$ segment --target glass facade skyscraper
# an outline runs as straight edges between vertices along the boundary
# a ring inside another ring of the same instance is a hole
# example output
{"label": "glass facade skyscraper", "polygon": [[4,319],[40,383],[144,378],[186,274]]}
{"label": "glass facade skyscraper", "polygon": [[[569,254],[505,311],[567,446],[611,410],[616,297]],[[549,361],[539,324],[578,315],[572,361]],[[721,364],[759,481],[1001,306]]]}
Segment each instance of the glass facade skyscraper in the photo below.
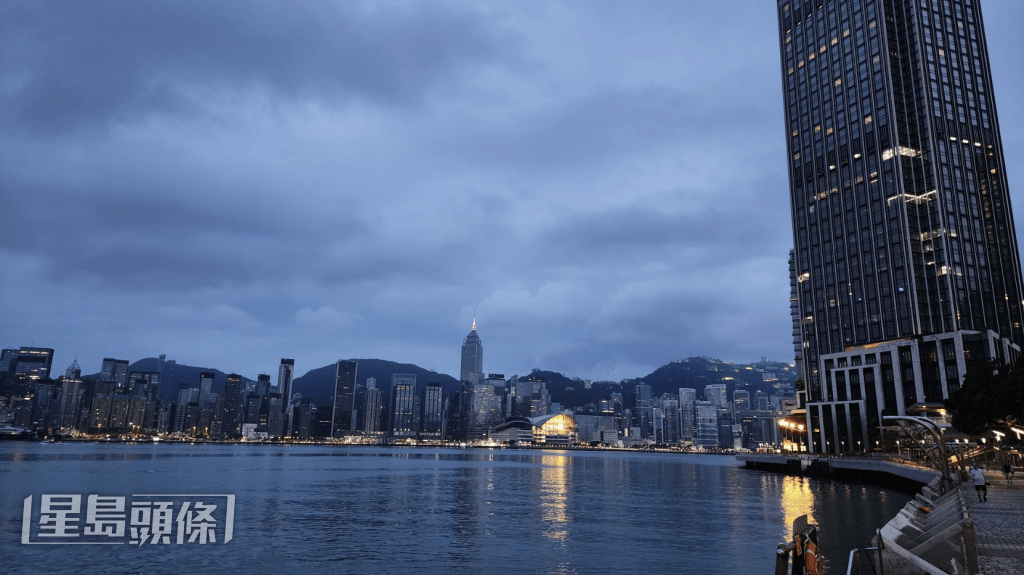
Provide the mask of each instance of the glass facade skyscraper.
{"label": "glass facade skyscraper", "polygon": [[808,421],[808,438],[815,452],[860,451],[876,445],[881,416],[905,414],[910,407],[939,403],[960,387],[968,365],[982,360],[1014,361],[1024,340],[1021,272],[979,0],[777,0],[794,239],[791,276],[796,281],[792,306]]}
{"label": "glass facade skyscraper", "polygon": [[354,392],[358,366],[356,361],[339,360],[336,365],[336,377],[331,424],[331,437],[339,438],[353,431],[353,424]]}
{"label": "glass facade skyscraper", "polygon": [[460,381],[467,382],[471,380],[471,374],[477,374],[481,380],[483,376],[482,363],[482,358],[483,352],[482,343],[476,332],[476,323],[474,318],[471,332],[467,336],[462,347],[461,358]]}

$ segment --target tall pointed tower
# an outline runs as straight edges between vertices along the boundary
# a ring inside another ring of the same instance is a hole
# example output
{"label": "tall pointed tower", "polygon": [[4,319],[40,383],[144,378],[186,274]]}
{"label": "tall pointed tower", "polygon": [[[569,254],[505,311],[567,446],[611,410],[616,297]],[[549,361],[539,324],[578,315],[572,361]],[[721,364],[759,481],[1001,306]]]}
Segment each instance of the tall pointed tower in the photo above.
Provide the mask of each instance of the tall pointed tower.
{"label": "tall pointed tower", "polygon": [[467,336],[462,347],[460,381],[469,381],[471,373],[483,374],[482,363],[483,349],[481,341],[476,331],[476,323],[474,318],[471,332]]}

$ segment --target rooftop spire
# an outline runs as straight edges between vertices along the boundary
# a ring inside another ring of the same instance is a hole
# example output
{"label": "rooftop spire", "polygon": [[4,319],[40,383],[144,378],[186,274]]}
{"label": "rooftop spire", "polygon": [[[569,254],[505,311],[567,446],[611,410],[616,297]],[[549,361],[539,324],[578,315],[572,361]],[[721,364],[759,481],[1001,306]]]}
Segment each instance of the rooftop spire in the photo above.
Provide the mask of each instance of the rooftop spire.
{"label": "rooftop spire", "polygon": [[472,327],[472,331],[475,331],[476,329],[476,323],[475,318],[474,316]]}

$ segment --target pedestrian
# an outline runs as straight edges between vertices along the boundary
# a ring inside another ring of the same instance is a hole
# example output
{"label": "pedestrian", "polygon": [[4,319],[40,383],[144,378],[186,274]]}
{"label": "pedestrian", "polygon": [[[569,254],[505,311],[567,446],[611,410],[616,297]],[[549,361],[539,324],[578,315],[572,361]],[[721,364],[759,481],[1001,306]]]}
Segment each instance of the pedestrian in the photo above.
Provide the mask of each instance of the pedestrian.
{"label": "pedestrian", "polygon": [[979,502],[987,502],[987,489],[984,471],[979,467],[972,465],[970,473],[977,493]]}
{"label": "pedestrian", "polygon": [[1008,460],[1003,464],[1003,471],[1009,485],[1012,483],[1012,478],[1014,471],[1013,467]]}

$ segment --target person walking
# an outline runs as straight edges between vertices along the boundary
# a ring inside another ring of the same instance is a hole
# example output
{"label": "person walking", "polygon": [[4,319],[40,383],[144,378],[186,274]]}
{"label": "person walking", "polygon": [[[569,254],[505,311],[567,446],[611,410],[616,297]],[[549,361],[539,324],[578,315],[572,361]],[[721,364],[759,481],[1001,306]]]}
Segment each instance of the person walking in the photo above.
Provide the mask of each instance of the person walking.
{"label": "person walking", "polygon": [[1007,480],[1007,484],[1012,484],[1012,478],[1014,471],[1013,467],[1009,461],[1005,461],[1003,467],[1003,471],[1005,476]]}
{"label": "person walking", "polygon": [[987,489],[984,471],[979,467],[971,465],[970,474],[975,487],[979,502],[987,502]]}

